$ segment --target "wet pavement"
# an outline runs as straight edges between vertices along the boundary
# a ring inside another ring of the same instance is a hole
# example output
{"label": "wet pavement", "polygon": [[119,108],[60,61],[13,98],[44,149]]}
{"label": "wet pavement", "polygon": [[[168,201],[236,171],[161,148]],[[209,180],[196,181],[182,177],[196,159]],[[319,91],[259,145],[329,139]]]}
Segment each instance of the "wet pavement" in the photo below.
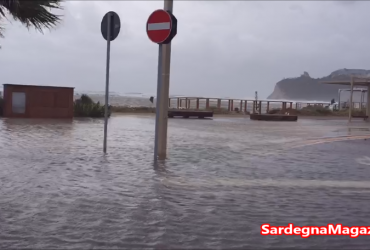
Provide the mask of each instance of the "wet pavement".
{"label": "wet pavement", "polygon": [[348,226],[363,225],[369,226],[368,214],[370,210],[370,125],[361,121],[354,122],[349,128],[345,120],[317,120],[301,119],[296,123],[262,122],[241,118],[217,118],[213,120],[169,119],[169,160],[154,169],[152,160],[154,133],[154,116],[115,116],[110,119],[107,156],[102,154],[103,120],[95,119],[82,119],[71,122],[6,119],[0,120],[0,248],[37,248],[41,249],[62,248],[177,248],[245,248],[322,249],[345,248],[349,249],[368,248],[369,236],[361,236],[353,240],[348,236],[312,236],[305,240],[298,236],[260,236],[260,224],[283,225],[290,223],[301,226],[313,225],[318,226],[341,223]]}

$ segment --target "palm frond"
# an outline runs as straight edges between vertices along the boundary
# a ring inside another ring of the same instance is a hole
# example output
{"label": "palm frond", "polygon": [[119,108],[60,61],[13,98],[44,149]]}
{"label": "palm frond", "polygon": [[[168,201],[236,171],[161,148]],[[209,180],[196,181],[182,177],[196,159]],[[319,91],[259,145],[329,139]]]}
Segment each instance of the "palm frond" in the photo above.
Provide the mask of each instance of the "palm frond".
{"label": "palm frond", "polygon": [[[47,28],[49,29],[55,27],[61,20],[59,15],[54,14],[50,12],[53,9],[62,9],[61,4],[62,0],[0,0],[0,20],[7,17],[5,16],[9,13],[14,19],[14,20],[19,21],[27,27],[27,28],[34,27],[43,34],[42,28]],[[0,36],[2,36],[1,29],[0,30]]]}

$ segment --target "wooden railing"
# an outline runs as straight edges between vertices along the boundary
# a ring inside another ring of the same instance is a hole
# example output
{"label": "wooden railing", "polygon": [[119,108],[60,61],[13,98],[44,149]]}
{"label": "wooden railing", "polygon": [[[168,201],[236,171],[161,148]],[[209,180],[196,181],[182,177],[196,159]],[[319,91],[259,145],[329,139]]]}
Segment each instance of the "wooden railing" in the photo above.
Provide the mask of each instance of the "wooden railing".
{"label": "wooden railing", "polygon": [[169,99],[169,108],[188,109],[193,109],[197,110],[204,109],[223,109],[229,111],[249,112],[253,112],[262,113],[264,110],[267,114],[271,109],[281,109],[284,111],[290,109],[301,109],[308,106],[320,106],[324,107],[329,105],[331,103],[319,103],[284,101],[255,100],[237,99],[206,98],[204,97],[173,97]]}

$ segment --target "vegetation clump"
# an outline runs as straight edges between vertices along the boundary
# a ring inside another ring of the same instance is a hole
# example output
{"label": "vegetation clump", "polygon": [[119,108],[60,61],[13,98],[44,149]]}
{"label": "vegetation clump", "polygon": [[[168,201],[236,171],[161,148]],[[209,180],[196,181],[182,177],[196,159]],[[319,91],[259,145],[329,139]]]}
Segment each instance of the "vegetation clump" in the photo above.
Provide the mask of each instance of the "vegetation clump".
{"label": "vegetation clump", "polygon": [[288,108],[284,111],[281,109],[273,109],[268,112],[268,114],[283,114],[288,113],[291,115],[311,116],[324,116],[333,115],[333,111],[327,108],[320,106],[307,106],[297,110]]}
{"label": "vegetation clump", "polygon": [[[74,116],[77,117],[90,117],[95,118],[104,117],[105,115],[105,105],[101,105],[99,102],[95,103],[88,95],[84,94],[79,97],[81,98],[75,100],[74,103]],[[109,110],[108,116],[110,116],[110,105],[109,108],[108,106]]]}
{"label": "vegetation clump", "polygon": [[[284,112],[283,110],[279,108],[277,109],[273,109],[268,112],[268,114],[282,114],[289,113],[290,115],[307,116],[347,116],[349,115],[349,111],[348,109],[344,109],[339,111],[333,111],[328,108],[323,107],[318,105],[313,105],[315,106],[308,106],[301,109],[295,110],[297,109],[293,109],[287,108]],[[353,109],[352,111],[352,115],[355,116],[362,116],[366,115],[364,110]]]}
{"label": "vegetation clump", "polygon": [[215,106],[211,106],[207,109],[205,110],[210,111],[211,111],[215,114],[229,114],[232,113],[227,110],[229,109],[224,108],[219,108]]}
{"label": "vegetation clump", "polygon": [[303,107],[302,109],[296,110],[297,114],[299,115],[316,116],[321,116],[332,115],[333,113],[333,111],[328,108],[326,108],[322,106],[316,105],[311,106]]}

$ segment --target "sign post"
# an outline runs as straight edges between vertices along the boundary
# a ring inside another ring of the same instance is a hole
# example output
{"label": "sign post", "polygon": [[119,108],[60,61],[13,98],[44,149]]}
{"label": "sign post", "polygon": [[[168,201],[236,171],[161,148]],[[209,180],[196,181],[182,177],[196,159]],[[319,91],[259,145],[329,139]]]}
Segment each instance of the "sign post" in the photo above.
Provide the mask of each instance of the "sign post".
{"label": "sign post", "polygon": [[[168,103],[170,83],[170,73],[171,51],[171,43],[163,44],[163,61],[162,59],[163,69],[162,73],[163,75],[163,85],[161,95],[163,96],[161,104],[161,108],[165,114],[163,122],[165,124],[162,126],[160,126],[159,137],[161,140],[157,143],[159,144],[158,155],[158,159],[167,159],[167,142],[168,136],[167,138],[168,122],[168,110],[169,106]],[[173,0],[164,0],[164,10],[168,12],[173,13]]]}
{"label": "sign post", "polygon": [[[167,133],[167,120],[168,116],[167,112],[168,108],[168,95],[162,94],[169,91],[164,91],[164,87],[163,84],[164,80],[162,76],[163,74],[163,70],[162,66],[163,62],[163,44],[169,44],[174,37],[176,36],[177,32],[177,20],[175,16],[173,16],[171,12],[163,10],[156,10],[149,16],[146,27],[146,31],[149,39],[153,42],[159,44],[158,57],[158,66],[156,111],[155,132],[154,155],[154,161],[157,161],[157,158],[164,159],[166,154],[166,149],[162,144],[166,145]],[[159,152],[160,149],[161,149],[165,152]]]}
{"label": "sign post", "polygon": [[107,149],[107,135],[108,119],[108,115],[109,109],[108,111],[109,101],[109,80],[110,58],[110,41],[112,41],[116,39],[120,31],[121,24],[120,23],[120,18],[115,12],[111,11],[107,13],[106,13],[102,20],[101,25],[101,32],[103,37],[107,42],[106,68],[106,76],[105,99],[105,114],[104,131],[103,152],[106,153]]}

